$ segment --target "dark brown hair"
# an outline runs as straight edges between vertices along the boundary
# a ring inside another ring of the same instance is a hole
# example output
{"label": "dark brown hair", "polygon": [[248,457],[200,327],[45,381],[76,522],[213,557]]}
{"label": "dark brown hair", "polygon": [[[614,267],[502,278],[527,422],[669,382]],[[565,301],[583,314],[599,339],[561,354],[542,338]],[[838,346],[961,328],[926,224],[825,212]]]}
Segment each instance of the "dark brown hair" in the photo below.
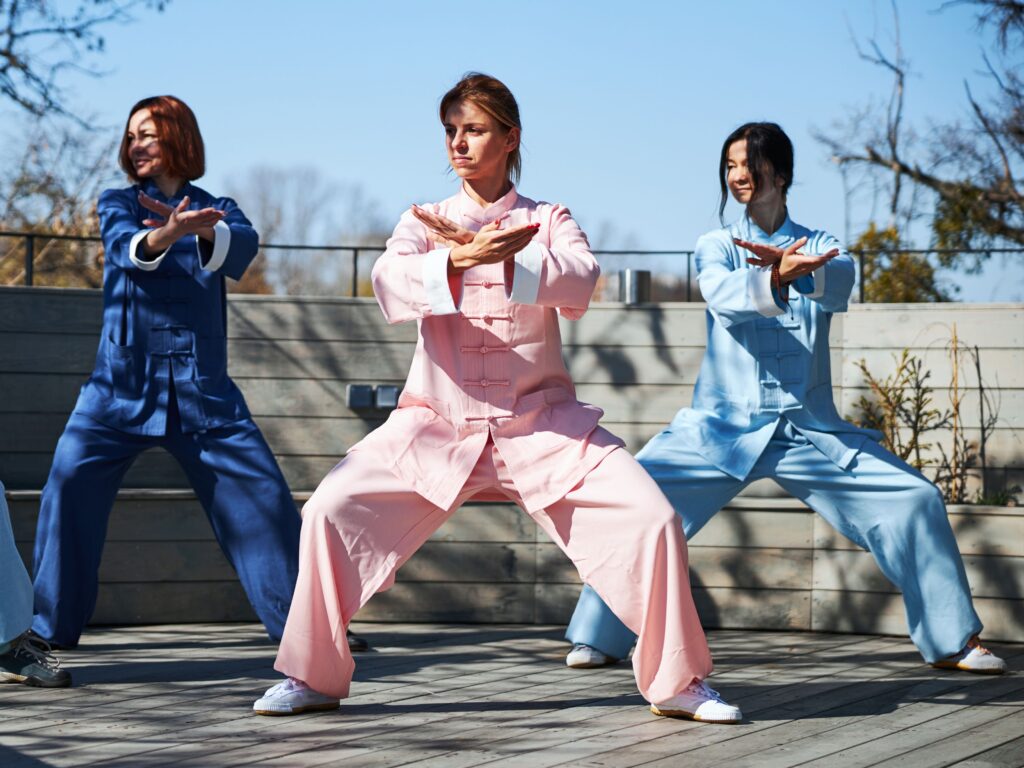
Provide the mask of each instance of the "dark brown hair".
{"label": "dark brown hair", "polygon": [[721,221],[728,197],[727,189],[728,151],[733,143],[745,139],[747,143],[747,164],[752,181],[755,195],[766,184],[773,173],[784,179],[783,194],[787,193],[793,181],[794,153],[792,142],[780,126],[771,122],[749,122],[735,129],[726,139],[722,147],[720,159],[719,176],[721,193],[719,215]]}
{"label": "dark brown hair", "polygon": [[132,107],[123,134],[118,157],[120,166],[133,181],[139,182],[129,155],[128,126],[133,115],[143,109],[148,109],[155,125],[167,176],[191,181],[200,178],[205,173],[205,158],[204,145],[195,115],[185,103],[174,96],[166,95],[142,99]]}
{"label": "dark brown hair", "polygon": [[[444,123],[447,112],[455,103],[465,100],[470,101],[488,114],[506,129],[516,128],[522,130],[518,105],[510,90],[500,80],[484,74],[471,72],[463,76],[461,80],[442,97],[439,110],[441,122]],[[518,146],[507,157],[506,174],[510,181],[517,184],[520,178],[522,164],[520,148]]]}

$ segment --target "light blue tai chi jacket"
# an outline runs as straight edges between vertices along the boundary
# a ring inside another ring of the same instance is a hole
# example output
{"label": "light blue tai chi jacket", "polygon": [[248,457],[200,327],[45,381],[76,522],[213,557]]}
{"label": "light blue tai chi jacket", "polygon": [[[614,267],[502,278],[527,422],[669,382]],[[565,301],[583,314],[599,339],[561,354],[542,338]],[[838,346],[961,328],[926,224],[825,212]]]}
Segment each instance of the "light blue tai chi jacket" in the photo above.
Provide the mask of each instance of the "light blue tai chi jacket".
{"label": "light blue tai chi jacket", "polygon": [[[748,219],[701,237],[695,250],[701,291],[707,302],[707,346],[691,406],[678,412],[670,426],[651,440],[636,456],[682,516],[686,534],[691,537],[750,480],[771,476],[857,544],[871,551],[883,572],[903,593],[911,636],[928,662],[956,653],[981,627],[940,492],[921,474],[874,442],[880,435],[841,420],[833,403],[828,340],[831,315],[846,309],[854,281],[854,266],[850,256],[831,235],[799,226],[788,218],[775,233],[768,235]],[[787,302],[772,289],[770,270],[748,264],[749,252],[733,244],[733,237],[785,248],[801,237],[809,238],[803,252],[820,255],[839,247],[839,256],[791,284]],[[635,638],[588,585],[583,591],[566,635],[571,642],[590,645],[615,658],[625,658]]]}
{"label": "light blue tai chi jacket", "polygon": [[[847,468],[866,439],[880,439],[879,433],[860,428],[840,419],[833,400],[829,348],[829,327],[832,313],[846,311],[855,276],[853,259],[832,235],[797,225],[788,216],[780,228],[769,236],[747,217],[728,227],[705,234],[698,241],[695,254],[700,290],[707,303],[707,347],[695,388],[692,407],[679,410],[669,429],[713,465],[737,479],[744,480],[765,449],[783,416],[836,465]],[[820,255],[838,247],[839,255],[814,272],[790,284],[789,303],[783,302],[771,286],[771,269],[755,267],[746,261],[752,254],[733,243],[733,237],[785,248],[803,236],[809,239],[802,252]]]}

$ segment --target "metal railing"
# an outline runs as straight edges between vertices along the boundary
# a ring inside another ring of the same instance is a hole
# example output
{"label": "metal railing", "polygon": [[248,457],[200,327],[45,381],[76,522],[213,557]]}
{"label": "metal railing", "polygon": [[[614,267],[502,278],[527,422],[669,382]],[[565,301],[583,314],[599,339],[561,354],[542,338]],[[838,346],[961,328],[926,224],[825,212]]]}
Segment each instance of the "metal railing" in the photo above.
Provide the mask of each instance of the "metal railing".
{"label": "metal railing", "polygon": [[[701,297],[696,287],[693,250],[613,250],[599,249],[594,251],[605,274],[611,282],[606,292],[609,297],[617,294],[617,272],[622,269],[648,269],[652,260],[659,269],[650,269],[654,276],[653,300],[700,301]],[[40,253],[39,242],[65,241],[69,242],[101,244],[101,237],[39,232],[11,231],[0,231],[0,243],[5,237],[19,240],[24,243],[22,279],[17,281],[26,286],[35,285],[36,261]],[[970,255],[987,258],[993,255],[1009,255],[1024,256],[1024,248],[985,248],[981,249],[900,249],[891,251],[877,250],[851,251],[858,262],[857,296],[862,303],[866,301],[865,282],[860,278],[864,274],[865,260],[868,256],[889,253],[900,253],[923,259],[936,258],[951,255]],[[360,256],[383,252],[383,245],[320,245],[261,243],[260,251],[340,253],[349,253],[350,273],[347,277],[349,296],[359,296]],[[0,268],[17,247],[0,250]],[[685,258],[685,269],[681,269],[681,260]]]}

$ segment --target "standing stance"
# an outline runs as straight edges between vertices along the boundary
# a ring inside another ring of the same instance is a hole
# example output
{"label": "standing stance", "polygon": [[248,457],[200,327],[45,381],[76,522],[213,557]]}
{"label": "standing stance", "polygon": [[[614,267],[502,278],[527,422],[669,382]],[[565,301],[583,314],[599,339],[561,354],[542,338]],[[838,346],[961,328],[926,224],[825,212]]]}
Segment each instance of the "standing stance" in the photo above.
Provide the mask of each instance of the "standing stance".
{"label": "standing stance", "polygon": [[396,570],[467,499],[513,500],[523,508],[566,553],[627,626],[640,635],[633,664],[638,687],[656,713],[734,723],[741,715],[702,682],[711,671],[711,659],[690,594],[683,532],[668,501],[615,437],[597,425],[602,411],[579,402],[561,356],[558,316],[578,319],[587,309],[599,271],[583,234],[564,206],[535,202],[516,193],[521,125],[516,101],[503,83],[483,75],[468,75],[442,98],[440,109],[450,164],[463,183],[455,197],[405,213],[373,271],[373,289],[388,322],[419,322],[419,340],[401,401],[386,423],[368,436],[324,479],[304,508],[299,580],[275,668],[289,677],[253,704],[260,715],[335,708],[348,693],[355,665],[343,639],[345,626],[372,594],[393,584]]}
{"label": "standing stance", "polygon": [[4,486],[0,483],[0,669],[0,683],[19,683],[41,687],[66,687],[71,685],[71,677],[67,671],[60,669],[59,663],[51,653],[47,642],[30,631],[33,614],[33,602],[32,585],[16,547],[6,502]]}
{"label": "standing stance", "polygon": [[[682,515],[686,537],[693,537],[723,505],[753,480],[770,477],[825,518],[837,530],[872,553],[885,575],[902,590],[911,637],[928,663],[988,674],[1002,672],[1006,665],[977,642],[982,625],[973,608],[964,568],[938,489],[921,474],[876,443],[877,434],[840,420],[833,401],[828,346],[830,315],[846,310],[854,279],[853,261],[833,236],[797,225],[788,216],[785,197],[793,178],[793,147],[783,130],[774,123],[749,123],[735,130],[724,142],[720,159],[721,215],[728,190],[747,212],[737,224],[703,235],[695,246],[700,289],[707,303],[707,347],[691,407],[682,409],[667,428],[651,440],[636,456]],[[566,661],[570,667],[599,666],[627,656],[635,637],[591,588],[585,588],[566,634],[574,646]]]}
{"label": "standing stance", "polygon": [[296,578],[300,521],[284,478],[226,368],[226,276],[238,280],[257,253],[257,234],[233,200],[215,197],[190,183],[204,173],[204,145],[193,113],[183,102],[169,95],[144,99],[132,107],[120,148],[120,165],[135,184],[129,188],[104,191],[97,203],[105,258],[103,325],[95,369],[83,388],[57,448],[42,499],[35,550],[35,631],[58,646],[74,647],[94,609],[97,596],[97,574],[110,511],[125,472],[142,451],[157,446],[167,449],[181,465],[209,517],[218,540],[272,639],[281,637]]}

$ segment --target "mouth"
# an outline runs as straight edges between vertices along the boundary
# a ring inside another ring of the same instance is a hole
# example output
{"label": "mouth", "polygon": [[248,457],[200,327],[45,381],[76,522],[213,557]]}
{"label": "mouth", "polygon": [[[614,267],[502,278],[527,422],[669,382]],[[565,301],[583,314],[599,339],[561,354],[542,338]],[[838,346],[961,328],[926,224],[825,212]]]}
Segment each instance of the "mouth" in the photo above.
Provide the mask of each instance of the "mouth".
{"label": "mouth", "polygon": [[464,157],[456,157],[451,160],[452,165],[463,165],[468,164],[472,161],[468,158]]}

